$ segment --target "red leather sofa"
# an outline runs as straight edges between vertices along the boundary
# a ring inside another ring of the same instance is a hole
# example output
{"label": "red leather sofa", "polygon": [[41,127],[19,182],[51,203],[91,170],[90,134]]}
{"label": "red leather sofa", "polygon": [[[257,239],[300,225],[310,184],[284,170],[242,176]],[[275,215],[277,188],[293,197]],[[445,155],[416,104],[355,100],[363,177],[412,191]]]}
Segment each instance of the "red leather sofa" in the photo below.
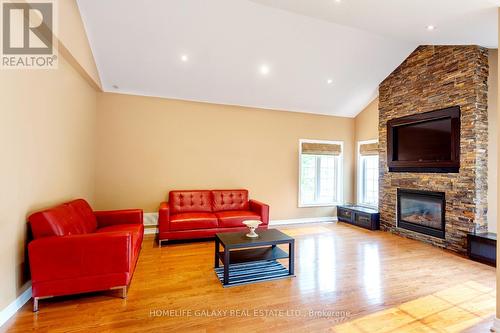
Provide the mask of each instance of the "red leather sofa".
{"label": "red leather sofa", "polygon": [[28,218],[34,240],[29,243],[28,247],[29,261],[32,279],[32,292],[34,303],[34,311],[38,311],[38,299],[64,295],[114,289],[121,289],[123,298],[126,297],[127,287],[131,280],[139,254],[143,238],[144,229],[143,222],[143,211],[138,209],[94,212],[87,202],[81,198],[46,210],[35,213]]}
{"label": "red leather sofa", "polygon": [[190,239],[211,237],[220,232],[239,231],[249,230],[242,222],[246,220],[259,220],[263,222],[259,228],[267,229],[269,221],[269,206],[255,200],[248,200],[248,190],[202,190],[180,191],[170,191],[168,202],[160,203],[159,214],[159,232],[158,239],[160,247],[163,241],[181,239]]}

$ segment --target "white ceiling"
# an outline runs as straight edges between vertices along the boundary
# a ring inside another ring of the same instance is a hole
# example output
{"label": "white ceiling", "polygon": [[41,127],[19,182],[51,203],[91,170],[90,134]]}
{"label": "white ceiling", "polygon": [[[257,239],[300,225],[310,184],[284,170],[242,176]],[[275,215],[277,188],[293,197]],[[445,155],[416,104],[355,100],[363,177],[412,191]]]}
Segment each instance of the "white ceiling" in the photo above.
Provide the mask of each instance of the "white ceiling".
{"label": "white ceiling", "polygon": [[[427,44],[446,45],[475,44],[487,47],[497,47],[497,9],[500,5],[500,0],[341,0],[340,4],[332,0],[252,0],[257,3],[336,23],[341,24],[392,37],[405,41],[418,43],[420,45]],[[429,25],[435,25],[437,29],[431,33],[424,28]]]}
{"label": "white ceiling", "polygon": [[[96,61],[104,90],[124,93],[313,113],[354,117],[376,96],[378,84],[389,74],[420,44],[476,44],[496,48],[497,33],[496,0],[344,0],[340,3],[330,0],[142,0],[78,0],[79,5]],[[260,75],[259,67],[266,64],[270,70],[267,76]],[[425,29],[428,24],[436,25],[436,30],[431,32]],[[188,55],[189,61],[181,61],[181,55]]]}

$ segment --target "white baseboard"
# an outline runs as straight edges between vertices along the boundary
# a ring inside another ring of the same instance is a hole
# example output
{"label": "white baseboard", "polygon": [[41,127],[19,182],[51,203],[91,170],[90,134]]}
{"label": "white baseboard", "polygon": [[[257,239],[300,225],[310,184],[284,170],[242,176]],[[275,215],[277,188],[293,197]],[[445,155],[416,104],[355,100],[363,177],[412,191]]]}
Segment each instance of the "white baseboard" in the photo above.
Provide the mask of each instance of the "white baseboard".
{"label": "white baseboard", "polygon": [[500,319],[495,317],[493,321],[492,327],[490,329],[491,332],[500,332]]}
{"label": "white baseboard", "polygon": [[157,234],[158,232],[158,227],[157,229],[158,223],[158,215],[157,211],[152,213],[144,213],[143,216],[143,222],[145,227],[144,234],[146,235]]}
{"label": "white baseboard", "polygon": [[[337,221],[337,217],[316,217],[312,218],[289,219],[279,220],[271,220],[268,224],[272,226],[281,225],[298,224],[309,223],[332,222]],[[158,225],[158,213],[144,213],[144,223],[145,227],[153,227]],[[153,234],[157,233],[157,228],[145,228],[145,234]]]}
{"label": "white baseboard", "polygon": [[145,228],[144,231],[144,235],[146,235],[157,234],[158,232],[158,228]]}
{"label": "white baseboard", "polygon": [[143,222],[145,226],[157,226],[158,224],[158,213],[156,212],[152,212],[154,213],[144,213],[143,216]]}
{"label": "white baseboard", "polygon": [[27,290],[23,292],[20,296],[0,312],[0,327],[4,325],[21,307],[31,299],[32,295],[32,292],[31,285]]}
{"label": "white baseboard", "polygon": [[334,222],[337,221],[337,217],[317,217],[313,218],[305,218],[295,219],[275,220],[271,220],[269,223],[270,226],[285,225],[297,224],[312,223],[330,222]]}

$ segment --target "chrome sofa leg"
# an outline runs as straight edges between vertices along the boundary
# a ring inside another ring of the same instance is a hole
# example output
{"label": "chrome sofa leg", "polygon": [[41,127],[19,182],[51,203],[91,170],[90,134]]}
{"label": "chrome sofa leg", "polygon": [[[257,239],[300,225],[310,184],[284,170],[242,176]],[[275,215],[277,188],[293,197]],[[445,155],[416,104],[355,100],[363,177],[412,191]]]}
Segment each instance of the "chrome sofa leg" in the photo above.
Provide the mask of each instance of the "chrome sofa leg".
{"label": "chrome sofa leg", "polygon": [[117,287],[113,287],[109,289],[114,290],[119,290],[120,294],[120,297],[124,299],[128,298],[127,297],[127,286],[119,286]]}
{"label": "chrome sofa leg", "polygon": [[43,299],[46,299],[54,297],[52,296],[45,296],[41,297],[33,297],[33,312],[38,312],[39,310],[39,301]]}
{"label": "chrome sofa leg", "polygon": [[159,239],[158,242],[159,248],[163,247],[162,246],[162,243],[165,242],[169,241],[167,240],[169,239],[162,239],[164,240]]}
{"label": "chrome sofa leg", "polygon": [[38,297],[34,297],[33,300],[33,312],[38,312],[39,310],[39,299]]}

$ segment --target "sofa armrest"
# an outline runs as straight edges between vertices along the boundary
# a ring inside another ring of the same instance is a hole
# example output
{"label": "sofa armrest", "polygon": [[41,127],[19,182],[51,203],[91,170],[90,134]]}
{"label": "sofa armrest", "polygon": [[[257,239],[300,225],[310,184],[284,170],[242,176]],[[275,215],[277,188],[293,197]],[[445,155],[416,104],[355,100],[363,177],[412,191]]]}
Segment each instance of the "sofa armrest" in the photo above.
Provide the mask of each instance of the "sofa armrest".
{"label": "sofa armrest", "polygon": [[139,209],[130,209],[126,210],[122,210],[102,211],[95,211],[94,213],[96,217],[99,228],[116,225],[125,224],[143,224],[143,210]]}
{"label": "sofa armrest", "polygon": [[250,200],[249,202],[250,210],[260,215],[264,226],[269,224],[269,205],[263,203],[255,200]]}
{"label": "sofa armrest", "polygon": [[169,225],[170,227],[169,221],[170,219],[169,206],[168,202],[162,202],[160,205],[159,209],[158,222],[159,232],[166,232],[170,230]]}
{"label": "sofa armrest", "polygon": [[30,268],[33,282],[76,278],[117,273],[130,272],[132,259],[132,237],[130,232],[119,232],[98,233],[40,238],[29,243],[28,248]]}

